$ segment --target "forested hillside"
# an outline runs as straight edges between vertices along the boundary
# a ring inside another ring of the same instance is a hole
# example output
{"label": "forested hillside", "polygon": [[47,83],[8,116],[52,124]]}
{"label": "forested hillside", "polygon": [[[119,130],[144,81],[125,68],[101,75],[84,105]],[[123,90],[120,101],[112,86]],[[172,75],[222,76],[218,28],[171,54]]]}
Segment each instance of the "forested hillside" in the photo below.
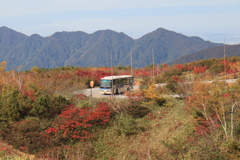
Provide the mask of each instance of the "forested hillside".
{"label": "forested hillside", "polygon": [[[98,87],[101,77],[111,75],[112,71],[114,75],[124,75],[132,73],[130,67],[117,66],[112,68],[108,67],[72,67],[44,68],[34,67],[30,70],[21,72],[16,70],[6,71],[6,62],[0,62],[0,158],[5,159],[53,159],[72,160],[81,159],[85,160],[106,159],[123,160],[150,159],[154,160],[163,159],[192,159],[196,160],[209,159],[240,159],[240,80],[240,57],[229,57],[225,59],[207,59],[184,64],[154,66],[132,69],[135,80],[134,84],[140,85],[139,90],[124,93],[127,98],[118,98],[114,95],[101,98],[88,97],[81,91],[89,87],[89,81],[93,80]],[[225,79],[235,79],[235,83],[226,83]],[[155,85],[155,83],[164,83],[164,85]]]}
{"label": "forested hillside", "polygon": [[35,66],[42,68],[53,68],[65,66],[74,66],[87,67],[91,66],[95,67],[104,66],[119,66],[117,65],[127,66],[131,65],[130,59],[130,55],[132,55],[133,61],[133,67],[144,67],[152,64],[152,55],[154,54],[156,64],[165,63],[169,62],[184,55],[188,55],[207,48],[220,45],[220,44],[209,42],[197,37],[190,37],[171,31],[161,28],[147,34],[140,38],[135,40],[123,33],[119,33],[111,30],[107,30],[97,31],[91,34],[88,34],[80,31],[74,32],[58,32],[48,37],[42,37],[36,34],[29,36],[24,35],[6,27],[0,27],[0,61],[7,61],[7,70],[15,69],[20,66],[22,66],[22,70],[30,69]]}

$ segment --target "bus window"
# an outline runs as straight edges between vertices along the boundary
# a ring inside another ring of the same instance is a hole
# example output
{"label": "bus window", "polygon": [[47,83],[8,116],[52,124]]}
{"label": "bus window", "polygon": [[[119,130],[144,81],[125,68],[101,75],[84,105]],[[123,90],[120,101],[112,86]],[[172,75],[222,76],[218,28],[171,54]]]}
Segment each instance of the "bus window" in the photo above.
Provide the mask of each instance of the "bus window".
{"label": "bus window", "polygon": [[133,83],[133,78],[131,78],[133,77],[129,78],[129,83]]}
{"label": "bus window", "polygon": [[112,80],[101,80],[100,83],[100,88],[111,88],[112,86]]}
{"label": "bus window", "polygon": [[115,85],[119,84],[119,80],[117,79],[115,80],[114,81],[114,85]]}
{"label": "bus window", "polygon": [[122,80],[124,81],[121,83],[128,83],[127,80],[127,78],[123,78]]}
{"label": "bus window", "polygon": [[122,79],[119,79],[119,84],[122,84],[123,83]]}

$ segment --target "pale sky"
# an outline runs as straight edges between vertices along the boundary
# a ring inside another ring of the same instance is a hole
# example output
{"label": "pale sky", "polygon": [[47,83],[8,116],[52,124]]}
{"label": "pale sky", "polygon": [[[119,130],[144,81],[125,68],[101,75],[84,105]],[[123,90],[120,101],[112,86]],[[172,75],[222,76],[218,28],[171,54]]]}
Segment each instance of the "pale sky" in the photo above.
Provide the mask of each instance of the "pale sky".
{"label": "pale sky", "polygon": [[161,27],[176,32],[193,36],[204,35],[219,35],[219,39],[229,34],[233,35],[240,40],[240,0],[156,0],[0,0],[0,26],[6,26],[16,31],[23,33],[27,35],[38,34],[44,37],[49,36],[58,31],[82,31],[88,33],[92,33],[98,30],[110,29],[119,32],[123,32],[133,38],[138,38]]}

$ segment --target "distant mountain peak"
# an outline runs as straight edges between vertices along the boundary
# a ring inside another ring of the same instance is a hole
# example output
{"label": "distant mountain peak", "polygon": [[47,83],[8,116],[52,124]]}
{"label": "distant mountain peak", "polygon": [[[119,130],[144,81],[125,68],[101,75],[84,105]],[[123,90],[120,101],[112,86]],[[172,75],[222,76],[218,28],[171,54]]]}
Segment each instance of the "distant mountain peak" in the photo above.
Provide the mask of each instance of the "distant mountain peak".
{"label": "distant mountain peak", "polygon": [[158,36],[163,36],[164,38],[167,34],[176,35],[182,35],[182,34],[174,32],[175,31],[171,31],[164,28],[159,28],[153,31],[148,33],[140,38],[140,39],[143,38],[150,36],[153,38],[153,37],[158,38],[160,37]]}
{"label": "distant mountain peak", "polygon": [[17,32],[15,31],[14,30],[9,28],[5,26],[2,26],[0,29],[0,33],[9,32]]}
{"label": "distant mountain peak", "polygon": [[160,27],[155,30],[156,31],[171,31],[166,29],[165,28]]}
{"label": "distant mountain peak", "polygon": [[171,33],[180,34],[178,33],[174,31],[173,31],[160,27],[161,28],[157,28],[154,32],[153,30],[153,34],[155,32],[164,32],[169,33],[167,32]]}
{"label": "distant mountain peak", "polygon": [[33,34],[29,37],[39,37],[44,38],[38,34]]}
{"label": "distant mountain peak", "polygon": [[1,30],[8,30],[6,29],[11,30],[13,30],[5,26],[1,26],[3,27],[0,27]]}
{"label": "distant mountain peak", "polygon": [[107,29],[105,30],[99,30],[93,33],[92,34],[92,35],[97,34],[118,34],[120,33],[113,30]]}
{"label": "distant mountain peak", "polygon": [[[4,34],[4,33],[9,34],[15,34],[15,33],[19,35],[27,37],[26,35],[16,31],[12,29],[5,26],[2,26],[0,29],[0,34]],[[0,36],[1,36],[2,35],[0,35]]]}

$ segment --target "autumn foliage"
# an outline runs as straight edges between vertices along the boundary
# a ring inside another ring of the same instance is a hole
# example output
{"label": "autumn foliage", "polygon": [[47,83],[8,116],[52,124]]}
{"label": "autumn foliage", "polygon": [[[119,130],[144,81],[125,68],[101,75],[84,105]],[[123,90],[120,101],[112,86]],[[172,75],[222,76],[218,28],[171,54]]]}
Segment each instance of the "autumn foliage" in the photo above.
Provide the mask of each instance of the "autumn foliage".
{"label": "autumn foliage", "polygon": [[83,140],[88,139],[94,135],[91,132],[90,128],[105,124],[109,121],[111,116],[111,112],[107,103],[103,103],[101,102],[97,104],[96,108],[89,107],[83,108],[77,108],[77,107],[73,105],[69,105],[65,107],[64,111],[60,114],[58,119],[54,122],[54,126],[56,126],[57,127],[52,127],[47,129],[46,132],[54,137],[54,136],[58,136],[62,137],[66,139],[74,139]]}
{"label": "autumn foliage", "polygon": [[199,67],[194,67],[194,71],[192,71],[196,74],[200,73],[204,73],[207,69],[207,67],[205,66],[197,66]]}
{"label": "autumn foliage", "polygon": [[[240,146],[239,142],[240,132],[240,114],[239,110],[240,88],[240,82],[236,80],[234,84],[226,84],[222,79],[239,78],[240,64],[238,58],[226,58],[226,60],[220,59],[213,59],[170,66],[165,64],[148,66],[144,68],[133,68],[120,66],[111,68],[107,67],[91,68],[71,67],[71,66],[52,69],[46,69],[34,67],[29,71],[5,71],[6,62],[0,63],[0,132],[1,140],[11,145],[16,149],[20,151],[37,155],[39,158],[50,159],[120,159],[124,157],[128,159],[233,159],[239,156]],[[101,98],[87,97],[82,91],[88,87],[90,79],[94,81],[95,86],[99,85],[100,78],[111,75],[134,74],[135,85],[139,85],[139,91],[126,92],[124,99],[116,98],[120,95]],[[0,146],[0,156],[5,155],[5,147]]]}
{"label": "autumn foliage", "polygon": [[93,80],[97,82],[99,82],[101,78],[106,77],[104,76],[109,76],[111,75],[111,71],[108,69],[98,69],[88,70],[81,68],[83,69],[80,69],[76,71],[76,75],[81,76],[79,77],[90,79],[88,80]]}

